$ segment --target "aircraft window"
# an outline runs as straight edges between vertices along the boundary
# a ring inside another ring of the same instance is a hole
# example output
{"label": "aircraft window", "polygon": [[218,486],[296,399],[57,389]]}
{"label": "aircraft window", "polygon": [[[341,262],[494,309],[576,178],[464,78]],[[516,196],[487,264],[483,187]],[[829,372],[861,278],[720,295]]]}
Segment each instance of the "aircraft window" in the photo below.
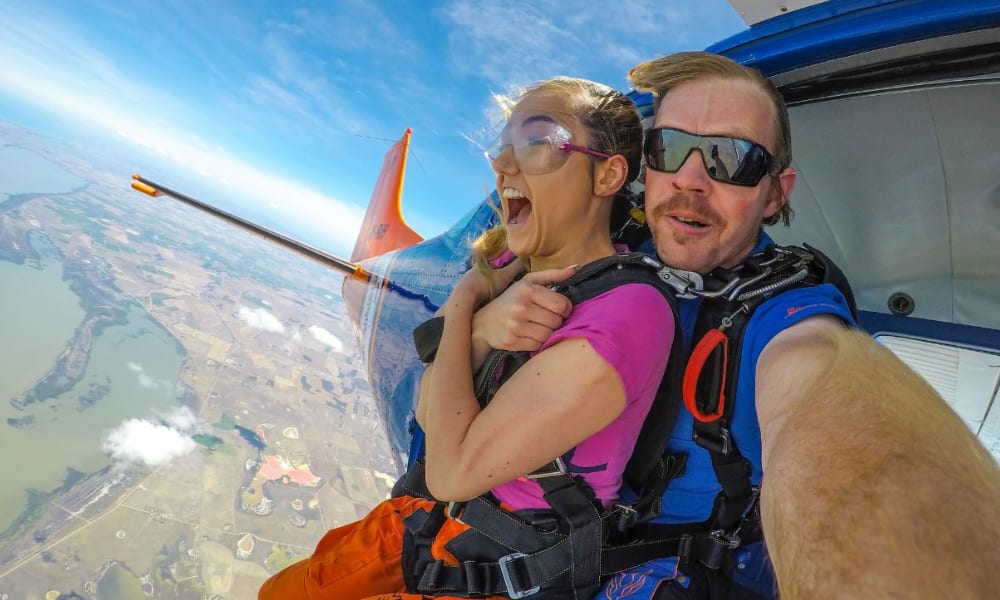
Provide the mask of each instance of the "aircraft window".
{"label": "aircraft window", "polygon": [[110,174],[57,143],[11,127],[0,132],[0,313],[4,316],[0,351],[0,449],[5,461],[0,498],[0,598],[253,598],[267,575],[309,553],[326,529],[356,520],[387,496],[396,471],[340,292],[343,278],[315,263],[176,202],[128,191],[126,175]]}
{"label": "aircraft window", "polygon": [[892,351],[905,363],[918,373],[939,393],[994,456],[1000,461],[1000,408],[996,408],[1000,375],[1000,354],[957,347],[935,342],[888,335],[880,335],[875,338]]}

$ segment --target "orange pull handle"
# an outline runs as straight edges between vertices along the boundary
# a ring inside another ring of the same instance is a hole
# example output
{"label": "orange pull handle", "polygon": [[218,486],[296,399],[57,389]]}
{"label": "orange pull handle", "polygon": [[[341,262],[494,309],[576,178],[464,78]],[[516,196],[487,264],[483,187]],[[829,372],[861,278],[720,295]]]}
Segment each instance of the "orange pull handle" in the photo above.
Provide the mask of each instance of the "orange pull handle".
{"label": "orange pull handle", "polygon": [[[726,373],[725,367],[728,363],[728,338],[720,329],[714,329],[706,333],[698,343],[692,353],[685,371],[682,387],[683,400],[686,407],[696,420],[707,423],[717,420],[723,415],[725,408]],[[719,346],[723,352],[722,363],[723,367],[716,411],[708,414],[702,412],[699,408],[697,402],[697,385],[707,360]]]}

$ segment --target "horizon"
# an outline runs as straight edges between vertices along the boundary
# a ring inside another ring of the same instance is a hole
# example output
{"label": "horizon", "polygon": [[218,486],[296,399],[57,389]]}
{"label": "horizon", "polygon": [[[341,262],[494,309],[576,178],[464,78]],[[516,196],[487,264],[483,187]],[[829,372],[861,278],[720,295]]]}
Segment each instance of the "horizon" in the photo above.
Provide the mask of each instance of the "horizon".
{"label": "horizon", "polygon": [[97,0],[68,4],[51,1],[20,6],[0,0],[0,15],[12,33],[0,40],[0,119],[42,134],[126,159],[121,185],[129,185],[132,171],[341,256],[350,252],[386,151],[409,127],[413,131],[404,190],[403,212],[408,224],[425,237],[435,236],[481,201],[493,188],[493,176],[481,154],[496,110],[492,97],[558,74],[585,77],[627,91],[626,71],[637,62],[674,51],[699,49],[747,28],[734,9],[722,0],[703,2],[695,11],[682,1],[629,0],[609,12],[551,1],[540,3],[452,0],[417,6],[349,1],[331,7],[307,2],[292,6],[263,3],[182,4],[166,8],[148,0],[133,1],[124,9],[113,3]]}

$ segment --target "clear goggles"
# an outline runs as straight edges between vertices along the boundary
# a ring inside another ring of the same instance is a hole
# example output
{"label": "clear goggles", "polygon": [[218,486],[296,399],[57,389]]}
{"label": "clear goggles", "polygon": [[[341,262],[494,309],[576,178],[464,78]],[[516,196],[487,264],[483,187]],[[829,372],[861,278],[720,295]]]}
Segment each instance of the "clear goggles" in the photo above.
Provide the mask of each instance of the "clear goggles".
{"label": "clear goggles", "polygon": [[647,168],[657,171],[675,173],[680,169],[692,151],[698,150],[709,177],[716,181],[741,186],[755,187],[765,175],[773,175],[781,171],[780,166],[771,154],[762,146],[752,141],[724,136],[702,136],[671,128],[652,128],[645,134],[644,153]]}
{"label": "clear goggles", "polygon": [[496,142],[484,153],[494,171],[499,171],[496,164],[508,148],[512,150],[514,158],[521,172],[531,175],[539,175],[551,172],[561,167],[568,159],[570,152],[579,152],[602,159],[611,158],[609,154],[571,143],[572,135],[569,130],[555,122],[548,117],[540,115],[528,118],[516,126],[507,125]]}

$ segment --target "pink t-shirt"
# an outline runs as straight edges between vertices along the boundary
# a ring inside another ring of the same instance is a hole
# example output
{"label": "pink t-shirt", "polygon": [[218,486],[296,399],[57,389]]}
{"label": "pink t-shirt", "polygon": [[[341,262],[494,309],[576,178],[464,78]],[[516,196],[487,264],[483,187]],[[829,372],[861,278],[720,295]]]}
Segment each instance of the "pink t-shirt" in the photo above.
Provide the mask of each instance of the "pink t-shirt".
{"label": "pink t-shirt", "polygon": [[[577,446],[567,461],[568,471],[583,476],[606,507],[618,499],[625,466],[632,452],[644,419],[652,404],[667,362],[674,333],[675,321],[668,302],[661,293],[649,285],[635,283],[623,285],[576,305],[571,315],[542,347],[539,352],[565,339],[585,338],[600,356],[614,367],[622,381],[626,396],[626,408],[612,423]],[[491,490],[495,496],[515,509],[534,508],[548,508],[539,485],[535,481],[519,478]],[[593,402],[600,402],[602,398],[594,398]]]}

